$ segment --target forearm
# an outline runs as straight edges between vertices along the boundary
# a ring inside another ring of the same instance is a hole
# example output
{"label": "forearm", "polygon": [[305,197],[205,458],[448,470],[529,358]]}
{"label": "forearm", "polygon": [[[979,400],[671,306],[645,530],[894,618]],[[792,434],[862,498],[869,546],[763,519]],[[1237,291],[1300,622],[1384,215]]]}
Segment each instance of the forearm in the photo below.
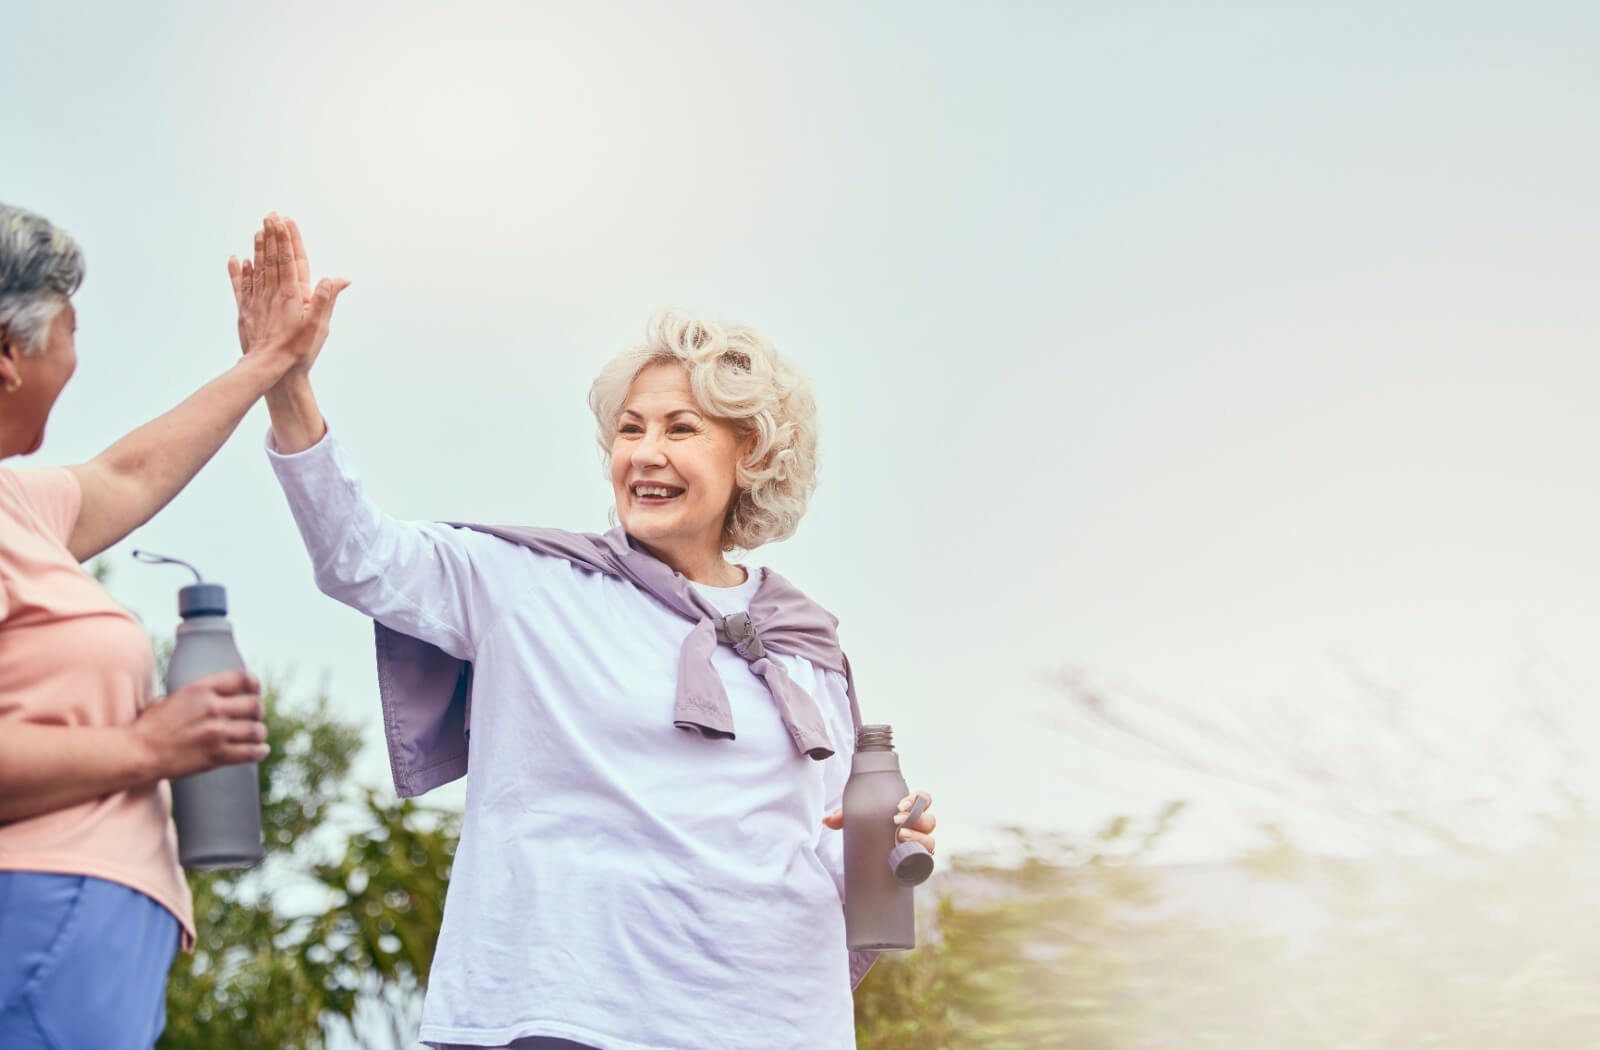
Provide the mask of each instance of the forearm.
{"label": "forearm", "polygon": [[250,354],[168,412],[127,434],[90,462],[74,468],[84,492],[83,508],[68,547],[82,561],[115,543],[148,520],[184,488],[230,437],[250,407],[280,379],[291,363],[285,358]]}
{"label": "forearm", "polygon": [[160,778],[153,759],[129,727],[116,728],[48,725],[8,721],[0,733],[0,825],[97,799],[109,794],[148,784]]}
{"label": "forearm", "polygon": [[[441,525],[397,521],[368,498],[352,463],[330,433],[300,453],[269,448],[268,455],[308,552],[319,590],[394,629],[432,643],[454,657],[472,659],[477,627],[485,621],[486,587],[479,558],[500,553],[503,540]],[[280,440],[275,427],[274,445]]]}
{"label": "forearm", "polygon": [[274,385],[286,370],[288,362],[249,355],[163,415],[134,430],[96,458],[120,477],[135,479],[150,493],[147,517],[171,500],[198,472],[230,436],[253,404]]}
{"label": "forearm", "polygon": [[286,455],[304,451],[319,442],[326,432],[326,425],[312,389],[307,372],[301,371],[289,374],[266,394],[266,401],[271,419],[274,442],[279,452]]}

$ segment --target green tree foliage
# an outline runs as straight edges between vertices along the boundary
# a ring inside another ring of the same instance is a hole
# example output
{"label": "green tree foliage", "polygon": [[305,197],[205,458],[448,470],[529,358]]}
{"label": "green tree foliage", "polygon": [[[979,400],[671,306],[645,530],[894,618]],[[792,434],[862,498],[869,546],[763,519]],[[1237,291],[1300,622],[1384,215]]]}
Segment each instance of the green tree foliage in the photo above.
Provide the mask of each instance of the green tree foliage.
{"label": "green tree foliage", "polygon": [[280,690],[269,686],[264,695],[272,753],[260,766],[267,859],[260,868],[242,873],[191,874],[200,939],[192,955],[179,954],[169,986],[167,1028],[157,1046],[163,1050],[227,1047],[239,1050],[314,1050],[323,1046],[330,1026],[353,1023],[363,997],[395,1005],[413,995],[425,979],[435,943],[458,829],[453,815],[350,786],[350,768],[360,746],[359,729],[332,716],[325,698],[299,708],[282,702]]}

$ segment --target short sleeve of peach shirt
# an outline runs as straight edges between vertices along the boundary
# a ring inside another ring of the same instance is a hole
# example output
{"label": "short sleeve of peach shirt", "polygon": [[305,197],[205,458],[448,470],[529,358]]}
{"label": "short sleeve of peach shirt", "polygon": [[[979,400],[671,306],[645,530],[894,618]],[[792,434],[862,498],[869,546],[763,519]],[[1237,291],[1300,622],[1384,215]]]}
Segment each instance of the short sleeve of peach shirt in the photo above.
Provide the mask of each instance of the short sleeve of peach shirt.
{"label": "short sleeve of peach shirt", "polygon": [[[153,650],[141,623],[80,566],[66,547],[82,501],[77,477],[64,468],[17,470],[0,468],[0,734],[9,723],[101,727],[129,725],[155,697]],[[83,875],[109,880],[142,892],[173,913],[183,927],[185,944],[192,944],[194,933],[192,896],[177,859],[176,838],[170,815],[170,787],[163,781],[0,826],[0,869]]]}

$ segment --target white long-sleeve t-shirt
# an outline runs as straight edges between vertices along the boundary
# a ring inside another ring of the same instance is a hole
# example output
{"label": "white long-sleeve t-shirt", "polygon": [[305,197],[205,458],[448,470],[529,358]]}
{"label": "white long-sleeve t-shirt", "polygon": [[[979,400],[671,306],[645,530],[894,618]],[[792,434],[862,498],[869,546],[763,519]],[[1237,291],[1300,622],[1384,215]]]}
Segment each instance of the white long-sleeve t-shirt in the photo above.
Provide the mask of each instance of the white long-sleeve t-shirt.
{"label": "white long-sleeve t-shirt", "polygon": [[[839,805],[854,740],[844,677],[787,654],[775,657],[822,709],[836,754],[820,763],[797,753],[767,689],[739,655],[719,646],[712,657],[732,708],[736,739],[711,739],[673,727],[678,650],[693,625],[633,585],[475,531],[391,519],[365,497],[349,459],[330,435],[301,454],[268,453],[309,552],[320,590],[389,626],[474,663],[468,779],[462,830],[422,1014],[422,1041],[497,1046],[528,1035],[555,1036],[606,1050],[838,1050],[856,1045],[842,910],[842,842],[820,819]],[[760,577],[735,588],[697,586],[722,614],[746,609]]]}

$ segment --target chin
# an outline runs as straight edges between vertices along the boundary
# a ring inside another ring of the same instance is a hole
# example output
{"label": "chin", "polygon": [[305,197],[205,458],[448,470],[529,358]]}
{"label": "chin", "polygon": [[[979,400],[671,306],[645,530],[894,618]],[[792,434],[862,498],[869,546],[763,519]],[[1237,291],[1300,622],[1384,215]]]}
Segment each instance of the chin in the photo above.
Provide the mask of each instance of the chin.
{"label": "chin", "polygon": [[692,537],[693,533],[683,528],[680,523],[672,521],[651,520],[649,515],[637,514],[622,520],[623,528],[634,539],[657,549],[670,548],[681,544]]}
{"label": "chin", "polygon": [[653,526],[636,520],[622,522],[624,530],[635,539],[645,543],[658,545],[664,542],[670,542],[673,536],[672,530]]}

